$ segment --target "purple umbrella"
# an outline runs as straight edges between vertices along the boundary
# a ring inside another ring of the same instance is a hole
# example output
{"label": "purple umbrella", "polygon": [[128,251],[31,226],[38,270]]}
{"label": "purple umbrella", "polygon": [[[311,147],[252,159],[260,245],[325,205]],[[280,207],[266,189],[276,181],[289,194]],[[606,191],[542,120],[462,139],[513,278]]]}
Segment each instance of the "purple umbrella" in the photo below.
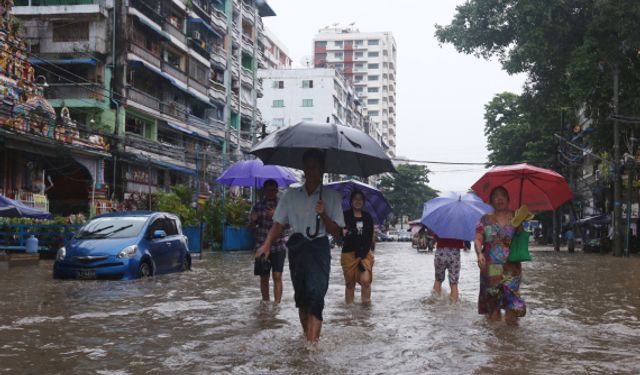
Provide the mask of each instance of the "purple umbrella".
{"label": "purple umbrella", "polygon": [[50,213],[37,209],[33,208],[22,203],[18,201],[5,197],[7,196],[0,195],[0,217],[23,217],[37,219],[52,219],[53,217]]}
{"label": "purple umbrella", "polygon": [[328,188],[341,192],[342,196],[342,206],[345,211],[351,208],[350,196],[352,191],[357,190],[361,191],[365,197],[365,203],[363,210],[370,214],[376,224],[382,224],[384,221],[392,211],[391,206],[381,191],[368,184],[353,180],[348,180],[344,181],[334,182],[324,185]]}
{"label": "purple umbrella", "polygon": [[249,160],[236,162],[224,171],[216,180],[219,183],[230,186],[258,187],[262,187],[265,181],[271,179],[275,180],[279,186],[287,186],[298,181],[286,168],[274,165],[264,165],[260,159],[254,160]]}

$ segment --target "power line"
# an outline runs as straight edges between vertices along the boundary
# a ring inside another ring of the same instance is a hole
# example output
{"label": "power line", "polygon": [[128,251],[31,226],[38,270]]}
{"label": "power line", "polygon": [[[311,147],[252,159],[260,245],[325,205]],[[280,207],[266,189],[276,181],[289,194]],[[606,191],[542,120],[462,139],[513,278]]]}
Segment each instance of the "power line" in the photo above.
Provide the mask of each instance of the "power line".
{"label": "power line", "polygon": [[486,164],[487,163],[469,162],[458,162],[436,161],[429,161],[412,159],[400,158],[395,158],[391,160],[393,161],[404,162],[416,163],[425,164],[433,164],[456,165],[472,165],[485,166]]}

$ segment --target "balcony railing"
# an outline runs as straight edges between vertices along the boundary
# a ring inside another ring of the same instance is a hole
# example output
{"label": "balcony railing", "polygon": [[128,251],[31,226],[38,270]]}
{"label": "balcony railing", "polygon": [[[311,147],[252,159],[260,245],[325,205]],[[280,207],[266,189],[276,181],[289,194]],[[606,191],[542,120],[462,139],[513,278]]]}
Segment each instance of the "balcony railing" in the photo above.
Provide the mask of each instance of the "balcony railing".
{"label": "balcony railing", "polygon": [[223,12],[222,12],[218,10],[216,8],[212,14],[213,15],[212,20],[213,25],[224,31],[226,34],[227,24],[226,17]]}
{"label": "balcony railing", "polygon": [[164,158],[168,157],[178,161],[185,162],[185,148],[180,146],[164,143],[157,142],[140,136],[128,133],[125,139],[125,145],[127,148],[131,147],[142,151],[155,154],[160,155]]}
{"label": "balcony railing", "polygon": [[158,25],[162,25],[164,21],[162,16],[160,14],[160,10],[159,6],[153,6],[152,3],[144,0],[130,0],[130,5],[158,24]]}
{"label": "balcony railing", "polygon": [[250,86],[254,85],[253,84],[253,72],[250,70],[243,67],[242,69],[241,80],[244,83]]}
{"label": "balcony railing", "polygon": [[127,99],[147,107],[154,110],[159,111],[160,109],[160,100],[157,98],[145,92],[130,86],[128,88],[128,94]]}
{"label": "balcony railing", "polygon": [[181,104],[173,102],[160,102],[160,108],[161,112],[182,121],[187,121],[187,111],[185,106]]}
{"label": "balcony railing", "polygon": [[155,54],[148,50],[135,44],[131,43],[129,47],[130,52],[140,57],[158,68],[161,68],[161,61],[160,56]]}
{"label": "balcony railing", "polygon": [[222,101],[226,101],[226,90],[225,86],[219,83],[214,81],[210,81],[210,85],[209,94],[212,98]]}
{"label": "balcony railing", "polygon": [[201,41],[195,39],[189,38],[188,41],[188,45],[199,54],[206,59],[210,59],[211,50],[210,52],[211,48],[205,44],[204,47],[201,45]]}
{"label": "balcony railing", "polygon": [[18,0],[13,4],[16,6],[64,6],[79,5],[96,4],[101,2],[97,0]]}
{"label": "balcony railing", "polygon": [[208,94],[208,87],[205,85],[190,77],[189,77],[188,81],[188,85],[191,87],[192,87],[203,94],[206,95]]}
{"label": "balcony railing", "polygon": [[208,131],[210,127],[207,120],[193,115],[188,115],[187,122],[190,125],[206,131]]}
{"label": "balcony railing", "polygon": [[187,38],[185,34],[179,29],[178,28],[167,21],[165,21],[163,26],[164,30],[168,32],[169,34],[173,36],[181,42],[186,44],[187,42]]}
{"label": "balcony railing", "polygon": [[105,91],[101,85],[97,83],[64,83],[60,84],[50,84],[48,88],[45,91],[45,95],[47,99],[93,99],[101,101],[104,100]]}
{"label": "balcony railing", "polygon": [[243,16],[252,23],[253,23],[254,19],[254,15],[255,9],[245,4],[243,4]]}
{"label": "balcony railing", "polygon": [[162,71],[167,73],[178,80],[186,83],[187,81],[187,74],[179,69],[170,64],[166,62],[162,62]]}
{"label": "balcony railing", "polygon": [[222,66],[226,67],[226,54],[224,50],[219,48],[213,48],[212,51],[211,55],[211,59],[216,63]]}

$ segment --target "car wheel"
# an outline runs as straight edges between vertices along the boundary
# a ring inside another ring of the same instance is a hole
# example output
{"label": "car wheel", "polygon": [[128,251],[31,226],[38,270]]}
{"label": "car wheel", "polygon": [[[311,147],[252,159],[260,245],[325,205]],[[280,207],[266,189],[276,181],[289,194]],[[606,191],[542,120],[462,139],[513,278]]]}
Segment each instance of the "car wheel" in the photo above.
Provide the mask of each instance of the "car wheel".
{"label": "car wheel", "polygon": [[139,275],[142,279],[144,277],[148,277],[152,276],[152,269],[151,265],[148,261],[144,261],[140,263],[139,268]]}
{"label": "car wheel", "polygon": [[191,262],[189,258],[190,257],[184,256],[183,258],[181,270],[184,271],[190,270],[191,268]]}

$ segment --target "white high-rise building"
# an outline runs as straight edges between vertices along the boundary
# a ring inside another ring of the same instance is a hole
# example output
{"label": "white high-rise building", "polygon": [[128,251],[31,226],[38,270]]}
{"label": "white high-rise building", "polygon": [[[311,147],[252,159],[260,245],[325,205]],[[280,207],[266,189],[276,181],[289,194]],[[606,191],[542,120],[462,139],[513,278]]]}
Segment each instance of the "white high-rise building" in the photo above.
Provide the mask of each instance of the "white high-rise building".
{"label": "white high-rise building", "polygon": [[265,61],[268,69],[290,69],[292,65],[292,60],[286,47],[269,29],[265,27],[264,32],[265,39],[264,54]]}
{"label": "white high-rise building", "polygon": [[269,132],[273,131],[280,127],[293,125],[302,121],[321,123],[333,123],[355,127],[368,132],[368,123],[363,115],[363,105],[354,92],[354,87],[346,80],[342,74],[334,69],[324,68],[305,68],[303,69],[281,69],[259,70],[258,77],[263,80],[264,93],[257,103]]}
{"label": "white high-rise building", "polygon": [[354,28],[328,27],[320,30],[314,38],[314,65],[317,69],[321,67],[332,68],[341,71],[347,80],[353,82],[356,94],[365,103],[366,113],[370,119],[372,128],[379,129],[383,145],[386,149],[389,156],[396,157],[396,42],[391,32],[361,32]]}

